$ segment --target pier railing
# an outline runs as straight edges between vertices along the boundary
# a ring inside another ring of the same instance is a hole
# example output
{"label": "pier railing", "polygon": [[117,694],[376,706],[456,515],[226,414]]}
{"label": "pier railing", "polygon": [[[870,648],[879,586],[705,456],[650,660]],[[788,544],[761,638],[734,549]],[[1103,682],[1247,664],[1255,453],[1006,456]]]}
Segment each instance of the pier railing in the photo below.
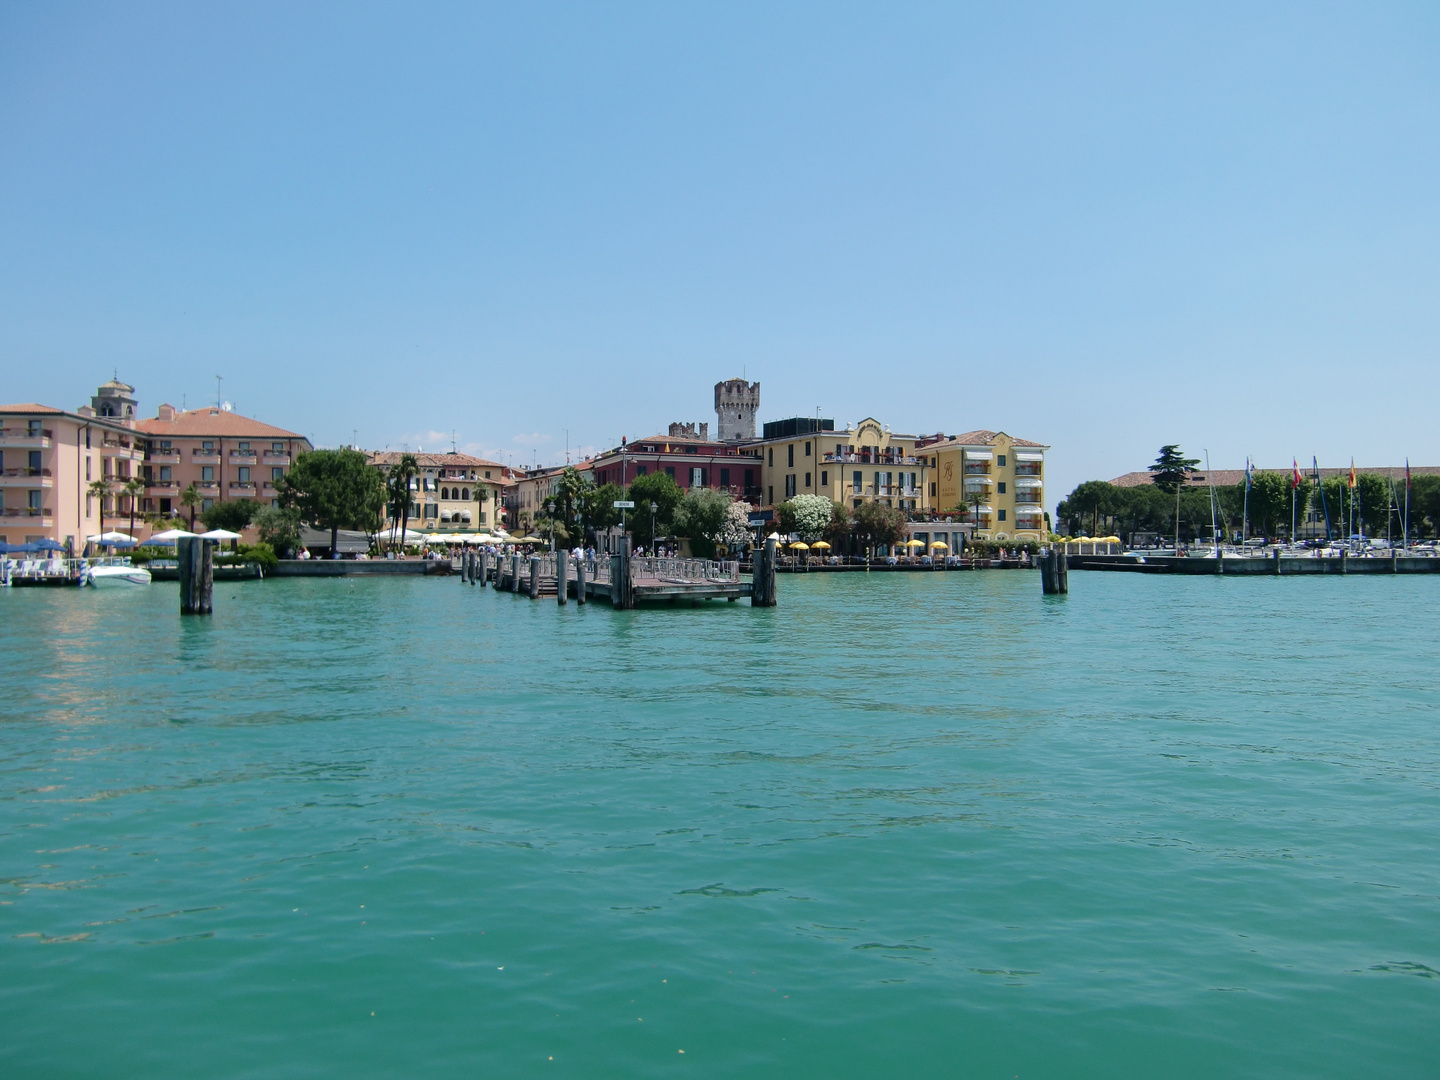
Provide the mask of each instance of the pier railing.
{"label": "pier railing", "polygon": [[645,556],[630,558],[632,581],[644,578],[677,582],[739,582],[739,562],[698,559],[667,558]]}

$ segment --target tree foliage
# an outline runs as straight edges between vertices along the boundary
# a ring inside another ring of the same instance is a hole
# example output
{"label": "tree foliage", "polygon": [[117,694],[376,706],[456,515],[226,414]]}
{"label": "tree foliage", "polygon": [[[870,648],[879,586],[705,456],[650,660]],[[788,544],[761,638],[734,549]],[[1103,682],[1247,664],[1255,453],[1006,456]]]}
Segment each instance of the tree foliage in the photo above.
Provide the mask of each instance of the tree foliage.
{"label": "tree foliage", "polygon": [[200,514],[200,519],[209,530],[222,529],[239,533],[252,523],[257,510],[253,499],[236,499],[215,502],[211,507]]}
{"label": "tree foliage", "polygon": [[318,450],[298,455],[290,471],[278,482],[281,504],[298,511],[301,519],[317,528],[330,530],[331,548],[334,552],[339,528],[359,529],[372,533],[379,530],[386,497],[384,478],[369,463],[365,453],[348,449]]}
{"label": "tree foliage", "polygon": [[778,508],[777,517],[781,530],[786,533],[798,533],[805,542],[810,543],[820,538],[828,528],[834,515],[834,502],[827,497],[811,494],[800,494],[789,499]]}
{"label": "tree foliage", "polygon": [[[652,546],[657,536],[673,535],[676,528],[676,515],[685,493],[671,476],[661,471],[636,478],[623,498],[633,501],[636,507],[626,515],[627,530],[638,545]],[[649,508],[652,502],[656,504],[654,519],[654,533],[651,532],[651,512]]]}
{"label": "tree foliage", "polygon": [[270,546],[274,551],[287,556],[300,546],[301,534],[301,523],[299,511],[293,508],[264,506],[258,510],[253,521],[261,542]]}
{"label": "tree foliage", "polygon": [[870,551],[879,545],[892,546],[901,540],[905,534],[905,518],[903,513],[897,509],[874,502],[864,502],[852,512],[852,533],[858,545]]}
{"label": "tree foliage", "polygon": [[1199,463],[1198,459],[1184,457],[1177,444],[1167,444],[1161,448],[1155,463],[1149,466],[1154,486],[1169,495],[1174,496],[1184,484],[1188,474],[1194,470]]}
{"label": "tree foliage", "polygon": [[690,549],[697,557],[706,558],[712,557],[721,534],[727,522],[733,501],[729,495],[712,489],[695,487],[685,494],[675,512],[673,525],[676,534],[686,536],[690,541]]}

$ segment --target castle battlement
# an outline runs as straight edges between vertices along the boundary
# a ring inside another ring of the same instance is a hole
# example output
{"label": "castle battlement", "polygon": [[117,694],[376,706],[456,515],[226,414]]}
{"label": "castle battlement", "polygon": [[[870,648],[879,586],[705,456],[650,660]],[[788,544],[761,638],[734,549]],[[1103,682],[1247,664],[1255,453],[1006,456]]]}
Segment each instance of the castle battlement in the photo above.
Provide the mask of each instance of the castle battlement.
{"label": "castle battlement", "polygon": [[715,384],[714,393],[715,410],[718,418],[717,432],[720,439],[727,442],[736,442],[755,438],[755,419],[760,403],[760,382],[749,383],[744,378],[733,378]]}

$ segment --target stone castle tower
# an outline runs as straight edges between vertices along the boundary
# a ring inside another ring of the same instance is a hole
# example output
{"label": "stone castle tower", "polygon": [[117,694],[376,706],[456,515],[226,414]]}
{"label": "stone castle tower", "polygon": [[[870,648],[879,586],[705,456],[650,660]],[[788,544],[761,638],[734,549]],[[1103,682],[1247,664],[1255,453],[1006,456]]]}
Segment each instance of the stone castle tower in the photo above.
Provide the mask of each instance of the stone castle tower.
{"label": "stone castle tower", "polygon": [[715,384],[714,393],[715,410],[718,418],[717,433],[720,440],[730,442],[754,439],[756,434],[755,418],[760,404],[760,382],[748,383],[744,378],[733,378]]}
{"label": "stone castle tower", "polygon": [[137,400],[134,396],[134,387],[124,383],[115,378],[101,385],[91,400],[91,406],[97,416],[117,419],[122,422],[133,423],[136,419]]}

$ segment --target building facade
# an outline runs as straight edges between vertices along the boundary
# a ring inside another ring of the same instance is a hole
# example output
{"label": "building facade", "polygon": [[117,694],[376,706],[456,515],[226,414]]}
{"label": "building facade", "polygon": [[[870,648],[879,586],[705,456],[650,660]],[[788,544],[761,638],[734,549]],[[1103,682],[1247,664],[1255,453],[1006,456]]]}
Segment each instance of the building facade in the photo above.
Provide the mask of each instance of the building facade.
{"label": "building facade", "polygon": [[[132,429],[133,417],[95,415],[90,406],[71,412],[35,403],[0,406],[0,494],[4,497],[0,516],[0,539],[15,545],[51,539],[75,555],[83,550],[86,536],[97,534],[122,522],[128,525],[131,496],[122,493],[121,486],[139,476],[144,456],[143,442]],[[111,492],[101,499],[91,493],[92,482],[105,479]]]}
{"label": "building facade", "polygon": [[911,513],[924,511],[931,506],[926,494],[929,478],[926,462],[914,454],[918,437],[894,433],[872,417],[838,430],[830,419],[799,417],[764,424],[762,438],[745,447],[760,457],[763,467],[763,505],[774,506],[800,494],[816,494],[853,508],[872,501]]}
{"label": "building facade", "polygon": [[956,436],[937,436],[917,442],[914,452],[925,463],[931,476],[927,489],[931,507],[936,514],[966,510],[977,538],[1042,542],[1047,538],[1043,511],[1045,453],[1050,447],[995,431],[979,430]]}
{"label": "building facade", "polygon": [[[426,532],[457,533],[491,531],[505,526],[503,517],[507,491],[515,484],[511,470],[496,462],[453,451],[441,454],[414,453],[419,473],[410,483],[412,497],[409,515],[409,528]],[[387,473],[406,456],[401,452],[387,451],[368,454],[371,465]],[[399,520],[392,520],[392,510],[387,506],[385,526],[387,530],[399,527]]]}
{"label": "building facade", "polygon": [[[155,418],[137,421],[135,429],[145,442],[144,478],[145,482],[144,511],[163,516],[190,516],[192,509],[197,514],[224,500],[250,500],[258,506],[279,505],[279,481],[288,471],[298,455],[314,449],[307,437],[248,417],[218,405],[184,412],[162,403]],[[192,508],[183,504],[183,495],[193,484],[200,501]]]}
{"label": "building facade", "polygon": [[672,423],[667,434],[629,441],[595,456],[589,465],[596,485],[613,484],[626,487],[639,477],[657,473],[667,473],[685,491],[695,488],[708,488],[721,491],[743,501],[756,502],[761,494],[761,464],[754,451],[746,445],[711,438],[707,422],[700,425]]}

